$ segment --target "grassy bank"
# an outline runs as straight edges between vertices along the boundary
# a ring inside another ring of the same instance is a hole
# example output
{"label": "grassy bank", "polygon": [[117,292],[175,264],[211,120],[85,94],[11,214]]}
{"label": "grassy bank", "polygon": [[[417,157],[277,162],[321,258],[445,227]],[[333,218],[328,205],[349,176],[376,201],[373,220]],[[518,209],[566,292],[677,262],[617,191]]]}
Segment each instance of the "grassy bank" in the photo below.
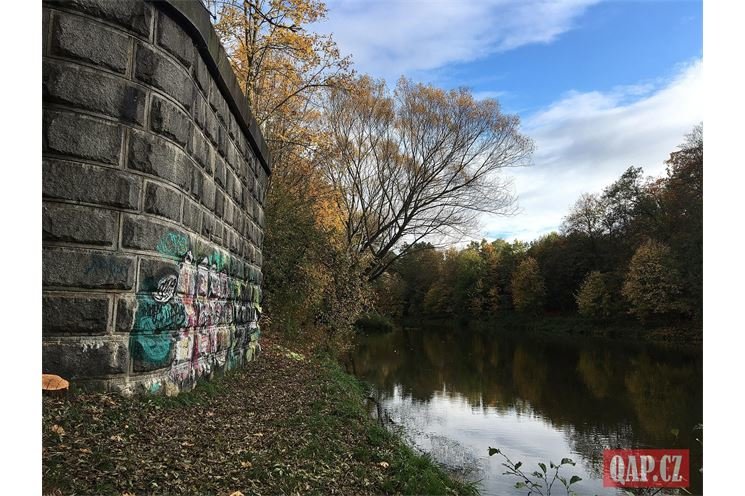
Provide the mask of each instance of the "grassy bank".
{"label": "grassy bank", "polygon": [[305,357],[264,339],[262,356],[244,369],[198,387],[195,391],[174,397],[143,397],[127,399],[107,394],[72,394],[66,399],[43,398],[43,474],[44,494],[203,494],[228,495],[236,491],[251,494],[476,494],[475,488],[456,481],[426,457],[418,455],[369,416],[364,403],[365,387],[328,359]]}

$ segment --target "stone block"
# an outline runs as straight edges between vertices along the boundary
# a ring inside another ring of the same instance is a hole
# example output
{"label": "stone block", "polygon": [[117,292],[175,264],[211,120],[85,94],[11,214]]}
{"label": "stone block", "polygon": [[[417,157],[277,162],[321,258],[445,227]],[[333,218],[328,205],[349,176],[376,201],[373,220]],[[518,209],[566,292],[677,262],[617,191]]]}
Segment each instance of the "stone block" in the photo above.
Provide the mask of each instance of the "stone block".
{"label": "stone block", "polygon": [[201,56],[197,51],[195,58],[194,71],[196,81],[198,85],[202,92],[206,95],[209,90],[209,85],[211,78],[211,76],[204,61]]}
{"label": "stone block", "polygon": [[109,296],[101,295],[90,296],[86,295],[74,296],[44,295],[42,299],[42,329],[44,334],[56,333],[85,334],[105,334],[108,327],[110,308]]}
{"label": "stone block", "polygon": [[117,298],[116,306],[115,325],[116,332],[130,332],[133,327],[136,308],[137,304],[134,296],[121,296]]}
{"label": "stone block", "polygon": [[193,104],[194,88],[192,80],[184,68],[164,55],[141,43],[137,43],[135,59],[135,78],[140,81],[153,86],[161,90],[181,104],[189,112]]}
{"label": "stone block", "polygon": [[190,36],[172,19],[162,12],[158,12],[157,40],[158,44],[172,54],[183,64],[188,68],[192,65],[194,57],[194,45]]}
{"label": "stone block", "polygon": [[49,159],[43,161],[42,184],[42,193],[45,198],[62,199],[84,202],[135,210],[139,208],[142,179],[137,176],[114,169],[84,164]]}
{"label": "stone block", "polygon": [[130,334],[130,346],[133,369],[136,372],[145,372],[159,369],[169,367],[173,361],[175,356],[175,337],[171,332],[165,331],[154,333],[142,333],[134,332]]}
{"label": "stone block", "polygon": [[43,241],[76,243],[103,246],[111,246],[115,244],[118,228],[118,212],[97,208],[65,204],[44,202],[42,212],[42,223]]}
{"label": "stone block", "polygon": [[195,98],[191,114],[195,123],[200,129],[205,130],[206,124],[206,116],[208,104],[202,95],[197,92],[195,94]]}
{"label": "stone block", "polygon": [[202,190],[206,175],[198,168],[194,168],[192,172],[191,191],[191,196],[198,200],[202,197]]}
{"label": "stone block", "polygon": [[201,232],[202,210],[198,204],[188,199],[184,199],[183,216],[183,225],[199,234]]}
{"label": "stone block", "polygon": [[223,218],[228,225],[233,225],[234,206],[233,202],[228,198],[226,198],[224,204],[224,209]]}
{"label": "stone block", "polygon": [[196,162],[205,170],[211,173],[212,163],[211,158],[213,150],[210,144],[200,131],[194,129],[192,135],[192,139],[190,143],[190,151]]}
{"label": "stone block", "polygon": [[71,106],[75,108],[103,114],[127,122],[143,125],[146,94],[142,88],[116,76],[109,76],[99,71],[80,68],[55,61],[44,61],[43,66],[43,101]]}
{"label": "stone block", "polygon": [[201,234],[208,239],[210,239],[214,233],[214,225],[215,221],[214,216],[210,213],[204,213],[202,219],[202,227]]}
{"label": "stone block", "polygon": [[212,144],[213,143],[217,147],[218,141],[218,132],[219,124],[215,115],[208,107],[205,112],[205,117],[204,128],[205,134]]}
{"label": "stone block", "polygon": [[100,120],[66,112],[45,111],[43,119],[43,149],[48,152],[110,164],[118,164],[121,148],[122,134],[120,126]]}
{"label": "stone block", "polygon": [[227,179],[227,165],[222,157],[216,154],[215,159],[215,170],[214,174],[215,182],[220,186],[224,188],[226,187]]}
{"label": "stone block", "polygon": [[157,133],[170,138],[183,146],[187,144],[191,135],[192,124],[188,115],[183,112],[175,105],[164,99],[157,96],[153,96],[150,115],[150,121],[151,129]]}
{"label": "stone block", "polygon": [[145,212],[164,217],[180,223],[181,217],[181,208],[182,196],[177,191],[159,184],[147,181],[145,190],[144,207]]}
{"label": "stone block", "polygon": [[150,4],[141,0],[66,0],[61,4],[70,9],[74,9],[116,24],[145,37],[148,37],[153,16]]}
{"label": "stone block", "polygon": [[170,181],[178,186],[185,192],[189,192],[191,184],[191,173],[193,166],[188,156],[178,147],[157,136],[136,130],[132,130],[130,134],[128,157],[128,167]]}
{"label": "stone block", "polygon": [[191,248],[191,238],[180,229],[158,222],[151,218],[140,217],[132,215],[124,215],[123,220],[121,244],[123,248],[157,252],[164,256],[176,259],[182,259]]}
{"label": "stone block", "polygon": [[59,375],[68,379],[100,377],[109,375],[126,373],[128,368],[129,356],[126,339],[118,336],[108,336],[106,337],[80,337],[73,339],[45,339],[42,344],[42,372]]}
{"label": "stone block", "polygon": [[70,287],[92,289],[113,289],[128,290],[133,288],[135,270],[134,257],[82,250],[61,248],[43,248],[43,257],[42,286],[47,287]]}
{"label": "stone block", "polygon": [[229,140],[228,138],[226,129],[221,125],[217,125],[217,150],[219,154],[223,157],[227,157]]}
{"label": "stone block", "polygon": [[106,28],[100,24],[84,18],[56,11],[54,19],[51,36],[51,54],[99,66],[123,74],[127,71],[130,43],[128,36],[114,30]]}
{"label": "stone block", "polygon": [[215,198],[215,205],[214,212],[217,217],[223,218],[224,214],[225,206],[225,195],[220,189],[216,189]]}
{"label": "stone block", "polygon": [[202,185],[202,191],[200,200],[203,205],[207,208],[211,210],[214,208],[216,191],[216,188],[214,180],[208,176],[204,176],[204,181]]}

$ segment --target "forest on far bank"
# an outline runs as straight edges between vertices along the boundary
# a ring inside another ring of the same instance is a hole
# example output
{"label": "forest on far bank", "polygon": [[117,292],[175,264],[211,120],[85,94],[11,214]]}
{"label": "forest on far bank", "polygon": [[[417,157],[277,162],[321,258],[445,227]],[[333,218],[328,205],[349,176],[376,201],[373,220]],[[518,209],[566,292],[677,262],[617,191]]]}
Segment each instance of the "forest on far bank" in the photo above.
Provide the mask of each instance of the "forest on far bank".
{"label": "forest on far bank", "polygon": [[376,281],[377,311],[385,317],[395,319],[414,317],[488,319],[505,312],[515,312],[534,316],[546,313],[578,314],[592,320],[635,319],[646,325],[663,325],[687,322],[699,326],[702,318],[703,279],[703,128],[700,124],[686,137],[686,141],[666,161],[666,174],[658,178],[645,177],[641,167],[631,167],[601,192],[582,195],[564,218],[560,231],[550,233],[530,242],[501,240],[473,242],[463,248],[438,249],[427,243],[416,244],[391,265],[387,273]]}

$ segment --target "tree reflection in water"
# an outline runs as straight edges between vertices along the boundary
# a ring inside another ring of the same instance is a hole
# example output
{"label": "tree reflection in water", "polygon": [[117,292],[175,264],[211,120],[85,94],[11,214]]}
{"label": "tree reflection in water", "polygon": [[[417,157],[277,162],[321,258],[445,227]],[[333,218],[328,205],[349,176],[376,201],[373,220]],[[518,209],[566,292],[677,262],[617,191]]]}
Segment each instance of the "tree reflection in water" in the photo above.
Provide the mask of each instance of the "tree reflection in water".
{"label": "tree reflection in water", "polygon": [[[513,437],[521,439],[521,432],[528,432],[532,422],[539,422],[564,435],[566,448],[581,456],[590,478],[601,479],[603,448],[689,448],[691,452],[692,493],[700,492],[701,477],[696,468],[701,466],[701,451],[693,429],[702,420],[702,358],[700,352],[665,350],[652,346],[604,340],[575,340],[517,335],[513,333],[453,328],[406,329],[387,334],[362,337],[351,359],[355,373],[376,387],[382,404],[396,415],[417,414],[420,424],[417,428],[426,431],[442,446],[456,445],[456,437],[481,436],[486,444],[496,443],[487,427],[459,426],[455,417],[448,423],[441,417],[455,414],[455,410],[442,405],[467,405],[470,414],[494,417],[487,425],[513,418],[518,419]],[[546,454],[545,446],[533,445],[527,433],[516,447],[528,455]],[[445,424],[450,431],[462,429],[461,433],[440,432]],[[569,453],[547,453],[557,459]],[[478,452],[474,456],[483,457],[487,454]]]}

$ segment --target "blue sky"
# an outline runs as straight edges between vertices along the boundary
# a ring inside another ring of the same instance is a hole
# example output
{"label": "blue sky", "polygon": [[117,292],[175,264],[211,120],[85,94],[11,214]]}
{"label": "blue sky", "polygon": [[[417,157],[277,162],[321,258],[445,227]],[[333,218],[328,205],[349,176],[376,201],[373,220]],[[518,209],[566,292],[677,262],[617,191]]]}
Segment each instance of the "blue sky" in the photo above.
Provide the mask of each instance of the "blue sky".
{"label": "blue sky", "polygon": [[598,191],[631,165],[642,166],[652,176],[664,172],[664,161],[696,123],[703,120],[702,2],[691,0],[604,1],[594,0],[376,0],[329,0],[327,20],[316,29],[332,33],[342,51],[352,55],[357,70],[393,82],[401,75],[443,87],[469,86],[478,97],[497,97],[506,112],[520,114],[524,132],[535,140],[537,149],[531,167],[512,172],[521,214],[507,218],[483,216],[480,231],[472,233],[474,238],[498,236],[528,240],[557,229],[571,204],[581,193]]}

